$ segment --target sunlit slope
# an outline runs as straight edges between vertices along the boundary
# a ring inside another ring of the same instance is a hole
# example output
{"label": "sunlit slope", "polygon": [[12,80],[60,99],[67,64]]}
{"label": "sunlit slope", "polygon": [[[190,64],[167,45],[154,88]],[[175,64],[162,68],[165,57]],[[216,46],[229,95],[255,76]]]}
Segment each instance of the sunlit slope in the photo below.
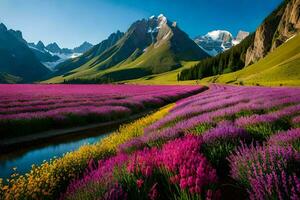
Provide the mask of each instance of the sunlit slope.
{"label": "sunlit slope", "polygon": [[192,85],[196,84],[196,82],[195,80],[183,81],[177,81],[177,76],[178,74],[181,70],[189,68],[195,65],[199,61],[191,61],[187,62],[183,62],[181,63],[182,67],[179,68],[174,70],[159,74],[156,74],[143,77],[142,78],[125,81],[122,81],[127,83],[146,84],[152,84],[156,85],[161,84],[172,84],[189,85],[193,84]]}
{"label": "sunlit slope", "polygon": [[[47,81],[56,83],[59,82],[63,82],[63,80],[69,80],[81,78],[90,79],[101,77],[109,77],[115,80],[127,80],[134,79],[152,74],[152,72],[159,73],[172,70],[173,66],[175,69],[178,63],[174,62],[176,59],[173,53],[168,49],[170,48],[168,43],[166,43],[157,48],[156,49],[153,45],[149,47],[148,51],[141,55],[141,52],[136,51],[127,59],[123,62],[112,67],[105,69],[101,69],[102,63],[97,64],[91,68],[90,66],[97,61],[97,57],[91,60],[82,66],[73,70],[67,74],[55,77]],[[140,55],[137,59],[136,54]],[[107,60],[103,61],[107,63]]]}
{"label": "sunlit slope", "polygon": [[224,83],[236,84],[255,85],[300,85],[300,36],[299,34],[276,49],[264,58],[254,64],[236,72],[204,78],[199,82],[205,83],[209,82]]}
{"label": "sunlit slope", "polygon": [[[60,70],[52,75],[54,77],[47,81],[55,83],[60,82],[72,82],[81,80],[90,81],[98,81],[98,83],[109,82],[117,82],[131,80],[153,75],[165,73],[183,67],[181,62],[196,61],[209,57],[187,34],[179,28],[176,22],[168,21],[166,17],[161,15],[158,17],[140,20],[132,24],[131,26],[122,38],[118,40],[116,44],[107,49],[99,55],[91,56],[85,54],[80,57],[88,57],[83,62],[79,62],[78,66],[71,62],[61,66]],[[69,70],[64,70],[66,68]]]}

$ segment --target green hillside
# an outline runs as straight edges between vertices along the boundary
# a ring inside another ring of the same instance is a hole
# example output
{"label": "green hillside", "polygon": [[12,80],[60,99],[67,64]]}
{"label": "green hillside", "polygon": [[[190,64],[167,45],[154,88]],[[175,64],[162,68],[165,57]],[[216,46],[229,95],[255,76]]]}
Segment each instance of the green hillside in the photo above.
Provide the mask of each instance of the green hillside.
{"label": "green hillside", "polygon": [[199,62],[200,61],[191,61],[187,62],[181,62],[182,67],[179,68],[174,70],[159,74],[155,74],[146,76],[141,78],[130,80],[124,81],[122,81],[127,83],[142,84],[146,84],[165,85],[171,85],[175,84],[186,85],[192,85],[196,84],[196,81],[194,80],[182,81],[178,81],[177,78],[178,73],[182,70],[191,68],[193,66]]}
{"label": "green hillside", "polygon": [[267,55],[267,56],[256,63],[236,72],[220,75],[205,78],[200,81],[202,83],[226,83],[233,84],[256,85],[292,85],[300,85],[300,34],[299,34],[288,41]]}
{"label": "green hillside", "polygon": [[190,39],[188,35],[179,28],[176,23],[168,21],[164,16],[160,17],[140,20],[132,24],[124,36],[113,45],[100,54],[89,56],[89,52],[84,54],[76,60],[66,62],[59,66],[58,70],[54,75],[54,77],[46,81],[48,83],[58,83],[62,82],[73,83],[92,83],[115,82],[137,79],[154,75],[161,74],[176,70],[183,67],[182,62],[197,61],[201,59],[209,57],[194,41]]}

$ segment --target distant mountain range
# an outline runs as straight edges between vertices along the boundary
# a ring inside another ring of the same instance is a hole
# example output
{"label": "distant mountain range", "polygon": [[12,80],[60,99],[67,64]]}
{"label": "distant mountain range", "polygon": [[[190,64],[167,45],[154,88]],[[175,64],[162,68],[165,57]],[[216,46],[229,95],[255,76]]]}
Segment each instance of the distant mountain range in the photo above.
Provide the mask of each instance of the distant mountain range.
{"label": "distant mountain range", "polygon": [[[8,30],[4,24],[0,24],[0,83],[31,82],[42,81],[48,83],[96,83],[141,81],[145,83],[152,81],[171,81],[201,79],[212,75],[210,82],[218,82],[234,83],[246,81],[251,82],[251,76],[261,80],[271,73],[278,80],[283,77],[300,77],[300,70],[294,66],[299,66],[299,58],[300,44],[294,44],[299,41],[300,23],[300,0],[285,0],[280,6],[265,19],[255,32],[250,34],[241,30],[234,38],[230,32],[223,30],[210,31],[206,35],[197,37],[193,40],[174,22],[167,19],[163,14],[134,22],[125,33],[118,31],[112,34],[106,39],[94,46],[87,42],[73,49],[61,48],[56,42],[45,45],[40,40],[37,44],[27,42],[22,36],[22,31]],[[222,74],[229,74],[226,79],[219,78]],[[256,76],[259,72],[262,75]]]}
{"label": "distant mountain range", "polygon": [[55,43],[50,43],[46,47],[42,41],[40,41],[35,44],[33,43],[28,43],[28,45],[35,54],[36,56],[44,65],[53,70],[58,64],[64,62],[65,60],[79,56],[93,47],[93,45],[87,42],[85,42],[79,46],[72,49],[64,48],[60,48],[58,44],[54,42]]}
{"label": "distant mountain range", "polygon": [[35,55],[27,45],[26,41],[24,40],[20,31],[8,30],[6,26],[2,22],[0,25],[0,82],[2,83],[27,82],[31,82],[35,81],[40,80],[48,74],[50,73],[50,70],[40,63],[40,62]]}
{"label": "distant mountain range", "polygon": [[112,35],[106,40],[95,46],[90,50],[78,57],[61,64],[57,67],[58,71],[53,74],[53,78],[48,82],[61,82],[65,81],[72,82],[78,80],[103,80],[118,81],[139,78],[148,75],[161,73],[176,69],[182,66],[182,61],[196,61],[210,56],[203,50],[181,30],[176,22],[170,22],[164,15],[160,15],[137,21],[132,24],[126,33],[117,32]]}
{"label": "distant mountain range", "polygon": [[216,56],[216,55],[225,51],[238,44],[250,34],[249,32],[241,31],[240,30],[235,38],[234,38],[230,32],[225,30],[217,30],[209,32],[205,35],[196,37],[194,40],[202,49],[210,55],[212,56]]}

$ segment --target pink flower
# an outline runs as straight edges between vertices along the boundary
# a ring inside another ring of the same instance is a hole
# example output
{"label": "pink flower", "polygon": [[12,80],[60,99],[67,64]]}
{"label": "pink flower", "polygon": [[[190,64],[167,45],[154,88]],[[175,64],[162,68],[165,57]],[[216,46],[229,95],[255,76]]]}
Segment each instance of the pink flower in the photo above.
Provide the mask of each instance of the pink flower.
{"label": "pink flower", "polygon": [[150,190],[148,194],[149,199],[152,200],[156,200],[158,198],[159,194],[157,189],[158,183],[155,183]]}
{"label": "pink flower", "polygon": [[150,166],[147,166],[145,170],[145,175],[146,177],[150,177],[152,174],[152,170]]}
{"label": "pink flower", "polygon": [[144,182],[142,179],[139,179],[136,181],[138,188],[141,188]]}
{"label": "pink flower", "polygon": [[187,183],[186,179],[182,178],[181,180],[180,178],[180,187],[181,189],[185,189],[187,187]]}

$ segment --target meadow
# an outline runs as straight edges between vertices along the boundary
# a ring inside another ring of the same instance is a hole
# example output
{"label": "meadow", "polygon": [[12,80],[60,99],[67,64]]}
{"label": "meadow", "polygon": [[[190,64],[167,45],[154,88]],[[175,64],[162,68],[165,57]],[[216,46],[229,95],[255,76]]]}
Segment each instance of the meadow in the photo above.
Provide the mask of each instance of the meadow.
{"label": "meadow", "polygon": [[1,138],[9,138],[34,133],[41,132],[46,130],[78,126],[94,123],[113,121],[119,119],[124,118],[136,113],[160,107],[166,104],[203,90],[204,89],[197,86],[148,86],[126,85],[31,85],[21,85],[0,85],[0,132]]}
{"label": "meadow", "polygon": [[97,144],[83,146],[79,150],[71,152],[60,158],[45,162],[40,166],[33,166],[32,170],[25,175],[13,174],[8,183],[1,182],[0,196],[4,199],[51,199],[55,198],[66,199],[215,199],[288,199],[296,200],[300,198],[300,88],[288,88],[246,87],[211,85],[209,90],[181,100],[167,106],[152,114],[124,126]]}

